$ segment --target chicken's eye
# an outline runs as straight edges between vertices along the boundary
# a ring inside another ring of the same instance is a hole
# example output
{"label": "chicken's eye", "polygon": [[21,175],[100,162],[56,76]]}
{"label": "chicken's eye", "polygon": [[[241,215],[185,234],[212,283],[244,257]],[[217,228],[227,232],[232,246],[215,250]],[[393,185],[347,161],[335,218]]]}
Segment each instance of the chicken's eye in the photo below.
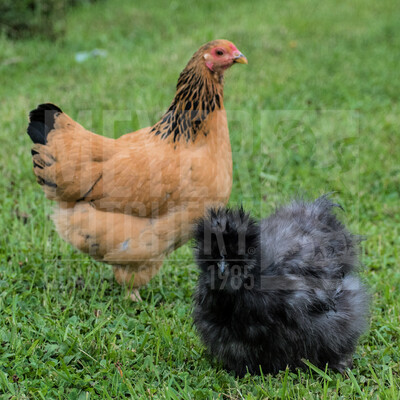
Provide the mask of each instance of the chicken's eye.
{"label": "chicken's eye", "polygon": [[221,50],[217,50],[216,53],[218,56],[221,56],[225,53]]}

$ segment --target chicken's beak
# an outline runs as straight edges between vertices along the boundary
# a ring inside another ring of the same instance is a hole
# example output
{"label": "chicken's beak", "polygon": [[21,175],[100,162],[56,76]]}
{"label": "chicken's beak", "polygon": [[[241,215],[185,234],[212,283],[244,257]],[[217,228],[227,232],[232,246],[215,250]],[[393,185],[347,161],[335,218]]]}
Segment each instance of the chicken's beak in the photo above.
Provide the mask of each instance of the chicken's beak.
{"label": "chicken's beak", "polygon": [[224,274],[226,266],[226,264],[224,260],[222,260],[218,263],[218,267],[222,275],[223,274]]}
{"label": "chicken's beak", "polygon": [[248,64],[248,61],[246,57],[241,53],[240,53],[233,58],[233,59],[235,63]]}

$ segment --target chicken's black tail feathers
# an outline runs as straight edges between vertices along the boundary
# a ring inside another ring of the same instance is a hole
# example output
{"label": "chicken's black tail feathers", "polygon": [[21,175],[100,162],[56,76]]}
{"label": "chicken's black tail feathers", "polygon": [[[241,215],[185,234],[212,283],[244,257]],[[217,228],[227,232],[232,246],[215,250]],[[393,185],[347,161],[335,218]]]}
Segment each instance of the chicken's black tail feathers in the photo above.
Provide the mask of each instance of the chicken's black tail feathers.
{"label": "chicken's black tail feathers", "polygon": [[29,126],[28,124],[27,132],[33,142],[45,145],[47,141],[47,135],[54,127],[55,116],[63,112],[60,108],[55,105],[50,103],[40,105],[35,109],[31,111],[29,115],[30,121]]}

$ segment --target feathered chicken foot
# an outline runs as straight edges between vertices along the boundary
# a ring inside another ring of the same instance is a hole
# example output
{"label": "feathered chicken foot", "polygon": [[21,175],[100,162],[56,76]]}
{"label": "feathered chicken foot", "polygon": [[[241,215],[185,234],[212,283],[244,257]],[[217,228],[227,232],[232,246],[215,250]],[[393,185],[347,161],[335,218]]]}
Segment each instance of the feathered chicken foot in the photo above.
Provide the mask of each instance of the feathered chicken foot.
{"label": "feathered chicken foot", "polygon": [[142,300],[139,292],[139,288],[147,284],[151,280],[153,276],[157,274],[163,263],[163,260],[145,260],[147,261],[137,262],[127,265],[114,265],[113,270],[116,281],[120,284],[132,288],[128,296],[132,301],[137,302]]}

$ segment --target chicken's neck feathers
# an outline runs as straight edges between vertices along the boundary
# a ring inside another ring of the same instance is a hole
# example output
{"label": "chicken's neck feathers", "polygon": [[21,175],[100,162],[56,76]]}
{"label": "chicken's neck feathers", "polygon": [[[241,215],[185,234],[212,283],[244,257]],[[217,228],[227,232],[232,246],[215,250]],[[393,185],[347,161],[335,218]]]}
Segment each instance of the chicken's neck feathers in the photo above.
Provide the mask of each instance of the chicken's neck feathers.
{"label": "chicken's neck feathers", "polygon": [[161,139],[177,142],[181,140],[190,141],[194,142],[199,135],[207,136],[208,132],[207,125],[210,115],[223,109],[223,77],[210,73],[201,63],[191,60],[182,72],[179,77],[175,96],[169,108],[159,121],[152,127],[150,134],[161,137]]}

